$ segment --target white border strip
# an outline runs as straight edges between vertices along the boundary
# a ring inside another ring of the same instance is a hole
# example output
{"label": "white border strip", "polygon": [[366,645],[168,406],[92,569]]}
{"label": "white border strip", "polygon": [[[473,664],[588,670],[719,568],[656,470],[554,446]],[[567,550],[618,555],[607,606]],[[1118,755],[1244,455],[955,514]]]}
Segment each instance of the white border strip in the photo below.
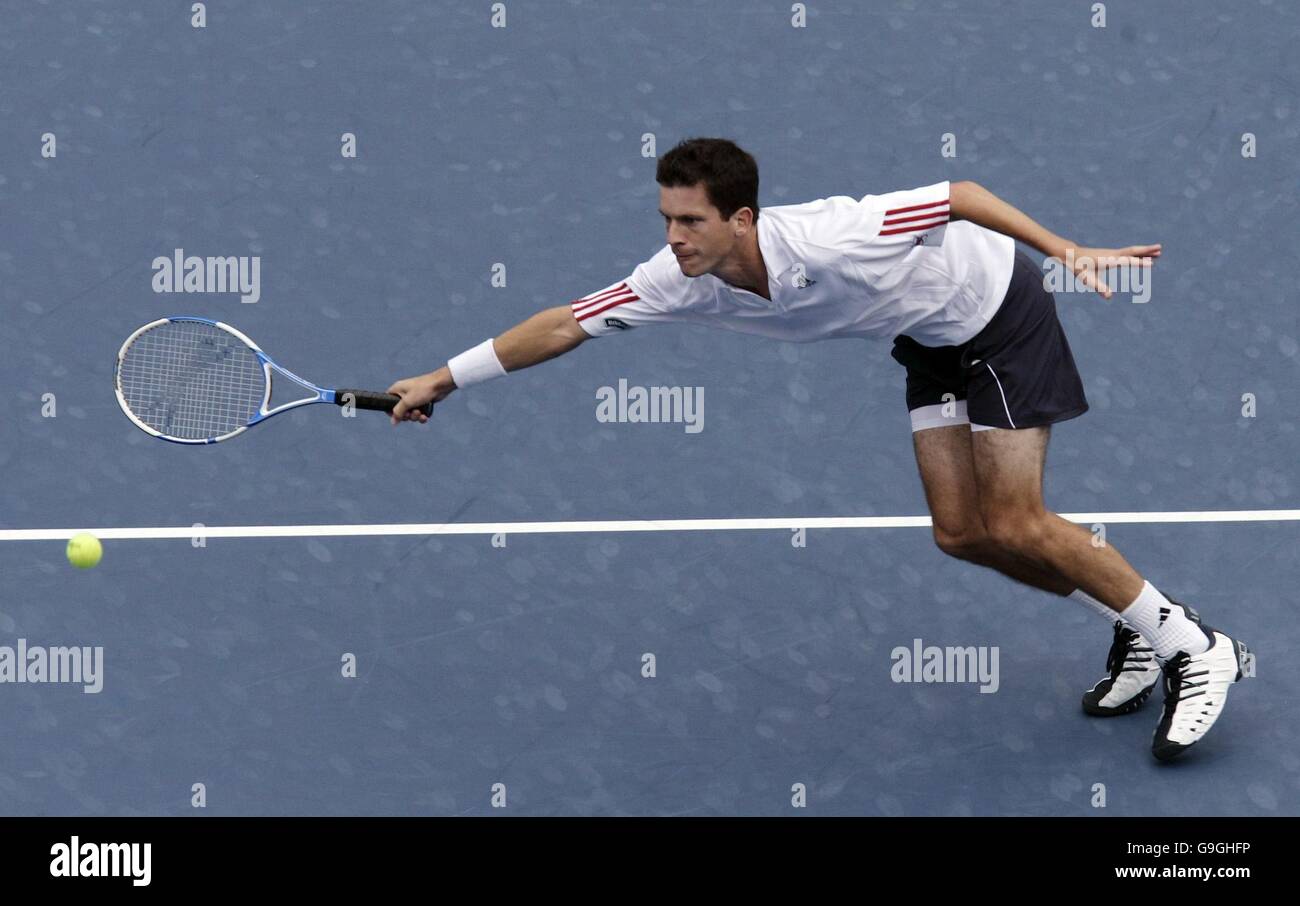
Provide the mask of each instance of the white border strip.
{"label": "white border strip", "polygon": [[[469,523],[431,523],[229,526],[180,526],[83,529],[0,529],[0,541],[58,541],[86,530],[103,540],[144,540],[206,538],[261,538],[508,534],[601,534],[605,533],[817,529],[857,529],[930,527],[929,516],[895,516],[891,517],[810,517],[597,521]],[[1058,515],[1075,523],[1137,524],[1261,522],[1300,521],[1300,510],[1077,513]]]}

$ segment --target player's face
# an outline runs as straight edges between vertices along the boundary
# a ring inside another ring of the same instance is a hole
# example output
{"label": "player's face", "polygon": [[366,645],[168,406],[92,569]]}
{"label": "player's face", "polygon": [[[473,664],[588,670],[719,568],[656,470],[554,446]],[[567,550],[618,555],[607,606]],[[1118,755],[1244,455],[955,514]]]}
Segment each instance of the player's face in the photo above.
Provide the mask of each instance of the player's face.
{"label": "player's face", "polygon": [[738,242],[735,218],[723,220],[718,209],[709,202],[705,186],[701,183],[693,186],[660,187],[660,212],[664,219],[668,242],[684,275],[693,277],[708,273],[730,254]]}

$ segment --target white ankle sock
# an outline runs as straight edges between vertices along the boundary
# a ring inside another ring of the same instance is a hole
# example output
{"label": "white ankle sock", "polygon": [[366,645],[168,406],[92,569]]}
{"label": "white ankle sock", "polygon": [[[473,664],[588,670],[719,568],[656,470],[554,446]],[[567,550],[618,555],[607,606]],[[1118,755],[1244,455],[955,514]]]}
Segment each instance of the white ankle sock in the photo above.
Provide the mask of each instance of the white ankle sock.
{"label": "white ankle sock", "polygon": [[1075,589],[1068,597],[1083,604],[1112,624],[1117,620],[1123,620],[1122,615],[1090,595],[1082,589]]}
{"label": "white ankle sock", "polygon": [[1199,625],[1191,619],[1183,606],[1169,601],[1147,581],[1138,596],[1119,616],[1142,635],[1151,645],[1157,658],[1163,662],[1181,650],[1191,654],[1204,653],[1209,647],[1209,640]]}

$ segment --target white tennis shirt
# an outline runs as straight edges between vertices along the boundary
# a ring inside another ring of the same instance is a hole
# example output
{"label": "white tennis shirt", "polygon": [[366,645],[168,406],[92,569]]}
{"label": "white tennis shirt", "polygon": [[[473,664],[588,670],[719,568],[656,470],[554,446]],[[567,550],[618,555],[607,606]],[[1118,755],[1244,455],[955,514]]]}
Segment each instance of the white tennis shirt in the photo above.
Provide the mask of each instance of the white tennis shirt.
{"label": "white tennis shirt", "polygon": [[851,336],[889,338],[904,333],[925,346],[959,345],[974,337],[994,316],[1006,292],[1012,275],[1014,244],[1011,238],[965,221],[949,223],[949,182],[859,199],[837,195],[803,204],[762,208],[757,223],[758,242],[768,274],[770,301],[709,274],[685,277],[668,245],[625,279],[572,302],[574,316],[589,335],[598,336],[644,325],[675,322],[697,323],[794,342]]}

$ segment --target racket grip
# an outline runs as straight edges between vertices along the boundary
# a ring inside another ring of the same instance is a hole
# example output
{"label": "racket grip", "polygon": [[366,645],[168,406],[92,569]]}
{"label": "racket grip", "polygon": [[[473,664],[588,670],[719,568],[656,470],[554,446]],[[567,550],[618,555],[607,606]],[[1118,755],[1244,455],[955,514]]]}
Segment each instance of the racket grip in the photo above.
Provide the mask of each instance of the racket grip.
{"label": "racket grip", "polygon": [[[391,412],[400,399],[398,395],[357,389],[340,389],[335,391],[335,403],[341,407],[351,403],[358,409]],[[430,402],[420,409],[427,417],[431,415],[434,403]]]}

